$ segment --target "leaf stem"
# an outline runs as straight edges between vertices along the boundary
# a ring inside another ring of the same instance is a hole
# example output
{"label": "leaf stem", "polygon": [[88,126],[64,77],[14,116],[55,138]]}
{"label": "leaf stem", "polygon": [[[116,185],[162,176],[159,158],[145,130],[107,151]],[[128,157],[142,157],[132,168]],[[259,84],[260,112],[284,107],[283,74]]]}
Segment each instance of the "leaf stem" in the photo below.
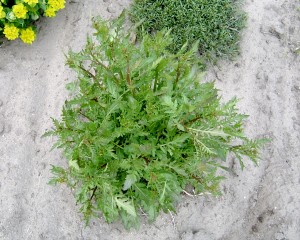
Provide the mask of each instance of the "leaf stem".
{"label": "leaf stem", "polygon": [[157,87],[158,75],[158,70],[156,67],[155,72],[155,79],[153,92],[156,92]]}

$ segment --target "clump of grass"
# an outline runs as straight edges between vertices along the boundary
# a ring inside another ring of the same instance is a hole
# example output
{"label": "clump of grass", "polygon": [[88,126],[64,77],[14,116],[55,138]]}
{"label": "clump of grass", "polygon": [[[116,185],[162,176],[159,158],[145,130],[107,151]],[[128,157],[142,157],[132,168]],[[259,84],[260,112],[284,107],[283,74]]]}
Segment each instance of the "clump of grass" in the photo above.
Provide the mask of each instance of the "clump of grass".
{"label": "clump of grass", "polygon": [[151,33],[164,29],[172,29],[172,35],[173,41],[169,48],[172,52],[176,52],[181,48],[184,43],[188,42],[190,47],[195,41],[199,41],[199,53],[207,59],[216,59],[216,57],[226,57],[233,58],[238,52],[239,32],[244,27],[246,16],[240,9],[236,0],[148,0],[135,0],[131,6],[130,15],[133,22],[137,22],[144,21],[139,28],[139,32],[145,31]]}

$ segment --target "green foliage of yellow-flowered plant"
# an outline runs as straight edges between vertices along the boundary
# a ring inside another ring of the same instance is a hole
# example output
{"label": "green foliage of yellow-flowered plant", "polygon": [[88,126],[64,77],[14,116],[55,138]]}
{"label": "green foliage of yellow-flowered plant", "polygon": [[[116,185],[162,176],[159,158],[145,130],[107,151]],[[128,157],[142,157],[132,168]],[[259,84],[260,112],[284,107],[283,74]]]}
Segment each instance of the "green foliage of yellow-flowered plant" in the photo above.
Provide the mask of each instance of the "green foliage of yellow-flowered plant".
{"label": "green foliage of yellow-flowered plant", "polygon": [[56,16],[57,12],[65,7],[65,0],[0,0],[0,36],[2,35],[9,40],[14,40],[20,38],[24,43],[28,44],[32,44],[36,37],[36,29],[33,23],[40,18],[40,16],[52,17]]}

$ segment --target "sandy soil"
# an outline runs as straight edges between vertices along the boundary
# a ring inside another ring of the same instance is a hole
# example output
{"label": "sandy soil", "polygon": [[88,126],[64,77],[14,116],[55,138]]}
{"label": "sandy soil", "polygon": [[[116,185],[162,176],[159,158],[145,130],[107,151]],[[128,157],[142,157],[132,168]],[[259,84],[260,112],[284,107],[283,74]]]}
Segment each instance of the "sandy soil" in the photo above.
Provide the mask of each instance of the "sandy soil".
{"label": "sandy soil", "polygon": [[247,28],[244,32],[241,44],[241,56],[233,62],[220,63],[218,67],[212,67],[207,76],[208,80],[215,80],[225,100],[235,96],[241,99],[239,106],[242,111],[250,115],[246,130],[250,136],[257,137],[266,136],[272,138],[272,142],[263,150],[260,166],[256,167],[249,163],[243,173],[233,158],[228,161],[234,173],[228,174],[223,186],[223,196],[219,198],[203,197],[192,198],[184,197],[182,202],[178,207],[178,214],[173,217],[163,213],[153,225],[144,224],[139,231],[126,232],[120,223],[108,225],[101,219],[95,219],[87,229],[82,222],[70,190],[62,186],[54,187],[47,185],[50,175],[50,164],[62,165],[63,161],[58,151],[48,152],[55,139],[41,139],[40,137],[52,124],[49,117],[59,117],[62,105],[67,96],[64,85],[75,77],[64,64],[65,59],[63,54],[70,47],[78,51],[85,42],[86,33],[90,31],[91,16],[99,15],[106,19],[115,17],[129,4],[130,0],[97,0],[81,1],[71,1],[57,18],[41,20],[38,40],[31,46],[26,46],[17,41],[4,43],[0,49],[0,226],[0,239],[6,240],[31,239],[111,239],[136,240],[149,239],[165,240],[169,239],[196,240],[237,240],[241,239],[260,240],[296,240],[300,239],[300,98],[300,75],[299,56],[293,52],[300,46],[300,13],[296,10],[300,5],[297,0],[246,0],[244,7],[249,16]]}

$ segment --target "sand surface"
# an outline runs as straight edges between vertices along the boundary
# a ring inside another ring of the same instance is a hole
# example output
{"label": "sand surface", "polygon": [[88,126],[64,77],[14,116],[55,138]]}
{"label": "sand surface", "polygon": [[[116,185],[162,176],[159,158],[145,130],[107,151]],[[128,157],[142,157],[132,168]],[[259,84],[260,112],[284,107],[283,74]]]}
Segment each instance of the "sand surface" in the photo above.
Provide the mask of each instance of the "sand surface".
{"label": "sand surface", "polygon": [[153,225],[143,224],[139,231],[126,232],[120,223],[108,225],[101,219],[94,219],[89,227],[85,228],[70,190],[63,186],[55,187],[47,185],[50,175],[50,164],[63,165],[65,162],[58,151],[48,152],[55,139],[42,139],[41,135],[52,126],[50,117],[58,118],[63,104],[68,95],[64,85],[74,78],[74,73],[64,65],[65,59],[64,55],[70,47],[75,50],[80,50],[90,29],[90,17],[99,15],[106,19],[114,18],[131,2],[126,0],[95,0],[81,1],[77,0],[68,2],[65,10],[61,11],[55,19],[43,19],[39,24],[40,28],[37,41],[31,46],[27,46],[18,41],[4,43],[0,48],[0,240],[58,239],[141,240],[145,239],[168,240],[218,240],[300,240],[300,76],[299,55],[294,53],[300,45],[300,14],[297,10],[300,5],[298,0],[246,0],[243,7],[248,14],[248,25],[243,34],[241,45],[241,55],[234,62],[223,62],[211,68],[207,76],[207,80],[215,80],[225,100],[236,96],[240,99],[239,108],[250,116],[246,124],[246,132],[253,137],[267,136],[273,140],[262,152],[262,160],[258,168],[249,163],[243,173],[234,159],[229,159],[228,164],[233,170],[233,174],[227,174],[222,189],[224,193],[222,197],[183,197],[182,203],[178,207],[178,214],[173,216],[162,214]]}

